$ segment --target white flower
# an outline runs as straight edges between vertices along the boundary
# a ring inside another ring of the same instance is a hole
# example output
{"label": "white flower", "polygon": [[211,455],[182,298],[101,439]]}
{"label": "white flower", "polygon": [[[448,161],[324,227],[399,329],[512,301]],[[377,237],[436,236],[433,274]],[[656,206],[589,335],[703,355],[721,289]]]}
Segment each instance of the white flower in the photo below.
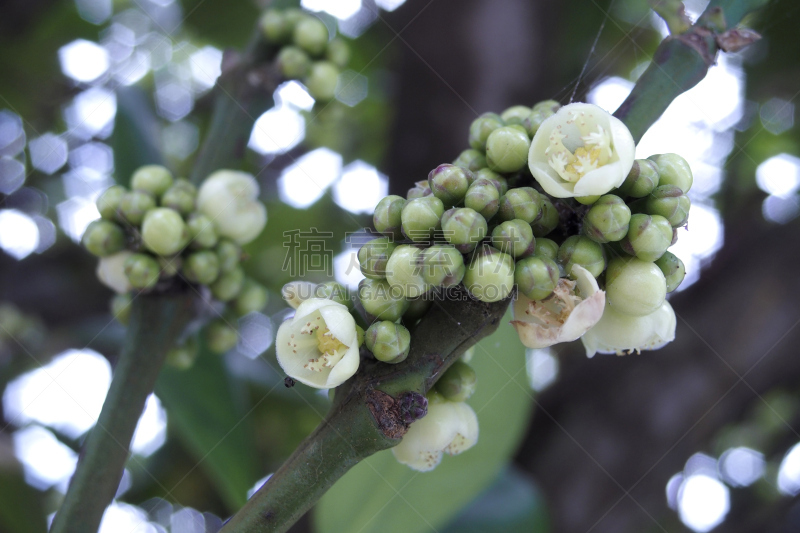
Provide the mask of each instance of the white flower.
{"label": "white flower", "polygon": [[297,309],[301,303],[311,298],[315,297],[315,291],[317,284],[305,281],[293,281],[284,285],[281,292],[283,298],[292,308]]}
{"label": "white flower", "polygon": [[129,251],[122,251],[100,259],[97,267],[96,274],[101,282],[118,293],[122,294],[130,291],[132,287],[124,271],[124,266],[125,262],[133,253]]}
{"label": "white flower", "polygon": [[581,338],[588,357],[592,357],[595,353],[615,353],[621,355],[628,352],[646,350],[656,350],[675,339],[676,319],[674,311],[666,300],[657,310],[650,314],[643,316],[633,316],[621,313],[607,305],[600,321]]}
{"label": "white flower", "polygon": [[197,207],[200,212],[212,219],[219,235],[227,237],[242,245],[250,242],[256,238],[263,229],[267,221],[267,212],[265,206],[258,201],[259,187],[257,182],[253,176],[247,173],[228,170],[220,170],[209,176],[200,187],[197,197]]}
{"label": "white flower", "polygon": [[560,108],[555,114],[544,121],[535,134],[530,147],[528,163],[534,177],[549,195],[559,198],[602,195],[622,184],[630,171],[634,162],[635,144],[627,127],[619,120],[595,105],[583,103],[573,103]]}
{"label": "white flower", "polygon": [[534,301],[519,293],[512,305],[512,324],[516,329],[521,341],[526,347],[535,349],[544,348],[559,343],[576,340],[593,327],[601,318],[605,304],[605,292],[600,290],[596,280],[586,269],[577,264],[571,269],[577,281],[560,278],[553,294],[541,301]]}
{"label": "white flower", "polygon": [[423,472],[433,470],[441,461],[444,453],[456,455],[470,448],[477,442],[479,432],[477,416],[472,408],[464,402],[452,402],[444,400],[435,393],[429,393],[428,411],[425,417],[412,423],[400,444],[391,449],[397,460],[415,470]]}
{"label": "white flower", "polygon": [[357,371],[360,359],[356,325],[346,306],[328,299],[311,298],[301,303],[298,307],[294,317],[282,323],[277,333],[276,342],[276,350],[278,362],[288,376],[307,385],[322,389],[336,387],[348,379]]}

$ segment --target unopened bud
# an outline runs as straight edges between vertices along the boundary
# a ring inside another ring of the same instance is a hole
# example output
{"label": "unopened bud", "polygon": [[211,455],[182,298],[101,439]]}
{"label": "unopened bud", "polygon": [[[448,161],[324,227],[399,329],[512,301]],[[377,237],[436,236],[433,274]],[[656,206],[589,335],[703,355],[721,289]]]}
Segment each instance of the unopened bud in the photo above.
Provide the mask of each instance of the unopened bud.
{"label": "unopened bud", "polygon": [[666,293],[671,292],[678,288],[685,276],[685,266],[682,260],[667,250],[655,263],[663,273],[666,281]]}
{"label": "unopened bud", "polygon": [[229,324],[225,320],[215,320],[206,325],[204,333],[207,344],[210,351],[217,354],[223,354],[234,348],[238,342],[238,333],[237,329]]}
{"label": "unopened bud", "polygon": [[410,348],[410,332],[403,326],[390,321],[381,321],[373,324],[368,328],[365,334],[365,343],[367,347],[379,361],[394,364],[404,361],[408,355]]}
{"label": "unopened bud", "polygon": [[673,228],[684,226],[688,220],[691,203],[689,198],[678,186],[672,185],[660,185],[646,198],[646,209],[649,214],[662,216],[667,219],[670,224]]}
{"label": "unopened bud", "polygon": [[408,190],[406,197],[409,200],[433,195],[428,180],[415,182],[415,187]]}
{"label": "unopened bud", "polygon": [[561,106],[556,100],[547,100],[535,104],[532,109],[528,119],[523,123],[531,137],[534,135],[544,121],[555,114]]}
{"label": "unopened bud", "polygon": [[350,58],[350,47],[345,41],[337,37],[330,41],[327,46],[326,53],[326,58],[335,65],[340,68],[344,68],[348,65]]}
{"label": "unopened bud", "polygon": [[434,196],[440,199],[445,207],[449,208],[462,202],[471,182],[475,180],[471,171],[459,166],[448,164],[442,164],[430,172],[428,176],[429,185]]}
{"label": "unopened bud", "polygon": [[575,265],[579,265],[584,268],[595,277],[599,276],[603,271],[605,267],[605,259],[601,245],[584,236],[575,235],[567,238],[559,248],[557,259],[563,266],[567,275],[572,279],[576,279],[571,269]]}
{"label": "unopened bud", "polygon": [[141,224],[147,212],[156,207],[155,199],[150,194],[140,191],[129,191],[122,198],[119,205],[119,213],[123,219],[133,225],[137,226]]}
{"label": "unopened bud", "polygon": [[500,196],[503,196],[509,189],[508,181],[505,177],[488,168],[484,168],[475,173],[475,181],[483,179],[487,180],[494,184],[497,189]]}
{"label": "unopened bud", "polygon": [[189,239],[188,229],[179,213],[171,208],[154,208],[147,212],[143,221],[141,234],[144,245],[151,251],[158,255],[165,256],[176,254],[186,245]]}
{"label": "unopened bud", "polygon": [[108,220],[100,219],[92,222],[88,225],[82,237],[82,244],[89,252],[98,257],[106,257],[114,254],[124,249],[126,245],[126,239],[123,230],[116,224]]}
{"label": "unopened bud", "polygon": [[267,289],[250,278],[246,278],[243,286],[239,294],[233,302],[233,309],[237,316],[244,316],[252,312],[260,312],[265,308],[268,302],[269,296]]}
{"label": "unopened bud", "polygon": [[314,17],[310,16],[296,24],[293,34],[293,40],[295,44],[306,51],[313,56],[319,56],[325,49],[328,42],[328,30],[324,23]]}
{"label": "unopened bud", "polygon": [[627,253],[645,261],[654,261],[661,257],[672,244],[673,234],[673,229],[665,217],[658,215],[634,214],[631,218],[627,235],[620,243]]}
{"label": "unopened bud", "polygon": [[488,228],[485,218],[474,210],[466,207],[450,209],[442,215],[441,224],[442,232],[445,238],[450,244],[454,245],[459,252],[466,253],[475,249],[478,244],[485,238]]}
{"label": "unopened bud", "polygon": [[559,245],[553,240],[545,238],[536,238],[536,245],[534,255],[538,257],[546,257],[556,262],[559,248]]}
{"label": "unopened bud", "polygon": [[212,293],[216,299],[226,302],[232,300],[238,296],[244,284],[245,276],[244,270],[239,265],[231,270],[220,274],[210,287]]}
{"label": "unopened bud", "polygon": [[483,216],[484,219],[488,221],[496,214],[499,209],[499,200],[500,196],[495,184],[486,179],[478,179],[472,183],[467,192],[464,201],[466,207],[474,210]]}
{"label": "unopened bud", "polygon": [[125,261],[124,269],[125,274],[131,286],[136,289],[149,289],[155,286],[159,279],[160,270],[158,261],[153,257],[147,254],[131,254]]}
{"label": "unopened bud", "polygon": [[541,217],[537,220],[531,223],[533,234],[537,238],[546,236],[556,228],[560,222],[560,215],[557,209],[551,201],[545,195],[540,195],[541,201]]}
{"label": "unopened bud", "polygon": [[637,198],[642,198],[650,194],[659,184],[659,175],[657,166],[654,162],[647,159],[636,159],[628,175],[623,183],[619,188],[617,192],[621,197],[630,196]]}
{"label": "unopened bud", "polygon": [[403,233],[413,241],[428,241],[433,235],[434,231],[441,227],[440,220],[444,212],[444,206],[441,200],[433,196],[427,196],[408,201],[401,211],[401,224]]}
{"label": "unopened bud", "polygon": [[627,234],[632,211],[623,200],[617,196],[608,194],[601,197],[586,214],[583,220],[583,233],[594,241],[600,243],[604,243],[621,240]]}
{"label": "unopened bud", "polygon": [[425,281],[422,267],[423,261],[421,249],[410,245],[402,245],[397,247],[392,254],[386,267],[387,281],[391,287],[393,297],[414,298],[419,297],[426,293],[430,287]]}
{"label": "unopened bud", "polygon": [[504,222],[493,229],[491,238],[493,246],[502,252],[509,254],[516,259],[520,259],[533,254],[535,249],[536,243],[531,226],[523,220],[517,219]]}
{"label": "unopened bud", "polygon": [[506,109],[500,116],[507,125],[519,125],[523,127],[527,133],[526,121],[529,121],[532,110],[530,107],[518,105]]}
{"label": "unopened bud", "polygon": [[487,166],[485,155],[480,151],[473,149],[468,149],[463,151],[452,164],[466,169],[470,171],[475,172]]}
{"label": "unopened bud", "polygon": [[520,219],[530,224],[538,220],[542,215],[542,196],[534,189],[530,187],[522,187],[509,190],[505,195],[500,198],[500,207],[498,215],[500,220],[504,221],[516,219]]}
{"label": "unopened bud", "polygon": [[177,185],[172,185],[162,196],[160,202],[161,206],[173,209],[184,216],[189,215],[195,208],[196,193],[186,187]]}
{"label": "unopened bud", "polygon": [[512,126],[497,128],[490,134],[486,142],[486,157],[488,167],[497,172],[509,173],[518,171],[525,167],[527,163],[531,140],[521,127],[518,129]]}
{"label": "unopened bud", "polygon": [[430,285],[436,287],[449,287],[458,285],[463,279],[465,272],[465,267],[462,255],[453,246],[441,245],[435,245],[422,251],[422,272],[425,282]]}
{"label": "unopened bud", "polygon": [[217,256],[213,251],[207,250],[202,250],[190,254],[185,260],[182,269],[183,274],[189,281],[205,285],[209,285],[215,281],[219,275],[219,261]]}
{"label": "unopened bud", "polygon": [[308,73],[311,66],[311,61],[306,52],[295,46],[284,46],[279,53],[277,57],[277,63],[283,76],[288,79],[299,79],[305,77]]}
{"label": "unopened bud", "polygon": [[475,392],[477,385],[477,376],[475,370],[465,362],[458,360],[451,365],[451,366],[435,384],[436,391],[442,395],[446,399],[453,402],[462,402],[468,400]]}
{"label": "unopened bud", "polygon": [[658,309],[664,301],[666,293],[666,286],[665,277],[659,267],[653,263],[635,258],[619,257],[611,259],[606,276],[606,301],[615,311],[632,316],[644,316],[652,313]]}
{"label": "unopened bud", "polygon": [[123,198],[127,191],[122,185],[114,185],[105,190],[97,199],[96,204],[98,210],[102,218],[109,220],[118,220],[118,212],[122,198]]}
{"label": "unopened bud", "polygon": [[653,155],[648,158],[657,165],[659,177],[659,185],[674,185],[680,188],[684,194],[689,192],[693,183],[693,175],[690,167],[687,161],[678,154],[669,153],[667,154]]}
{"label": "unopened bud", "polygon": [[159,197],[168,189],[173,185],[173,177],[171,172],[163,166],[157,165],[147,165],[136,170],[131,178],[131,189],[146,192],[155,197]]}
{"label": "unopened bud", "polygon": [[269,9],[262,14],[259,20],[259,27],[265,39],[274,43],[286,42],[291,34],[288,22],[281,11],[274,9]]}
{"label": "unopened bud", "polygon": [[490,246],[484,246],[474,256],[467,269],[463,282],[470,294],[479,300],[490,303],[502,300],[510,294],[514,285],[514,262],[511,257]]}
{"label": "unopened bud", "polygon": [[365,243],[358,252],[358,260],[360,264],[360,268],[365,277],[373,279],[384,279],[386,276],[386,265],[390,257],[397,246],[391,238],[382,237]]}
{"label": "unopened bud", "polygon": [[304,82],[309,92],[314,99],[321,102],[327,102],[334,98],[340,72],[337,66],[328,61],[317,61],[312,64],[309,75]]}
{"label": "unopened bud", "polygon": [[545,298],[551,294],[557,285],[559,278],[559,269],[557,264],[552,260],[546,257],[538,256],[524,258],[516,263],[514,277],[519,292],[532,300],[540,300]]}
{"label": "unopened bud", "polygon": [[187,227],[194,247],[199,248],[212,248],[218,243],[218,237],[215,228],[211,219],[204,215],[197,213],[191,216],[187,222]]}
{"label": "unopened bud", "polygon": [[494,113],[485,113],[471,123],[469,131],[469,143],[472,148],[478,150],[485,151],[487,140],[490,134],[496,129],[504,126],[505,124],[501,117]]}
{"label": "unopened bud", "polygon": [[400,319],[408,308],[408,300],[402,296],[401,290],[392,290],[392,288],[386,280],[377,280],[365,279],[360,282],[358,292],[359,299],[366,313],[377,320],[395,321]]}
{"label": "unopened bud", "polygon": [[231,240],[224,238],[219,240],[216,251],[218,257],[220,272],[229,272],[238,266],[240,262],[242,252],[240,246]]}
{"label": "unopened bud", "polygon": [[395,241],[400,241],[403,237],[401,227],[402,221],[401,216],[402,210],[407,201],[402,197],[394,195],[390,195],[383,198],[378,204],[375,209],[373,217],[373,223],[376,230]]}

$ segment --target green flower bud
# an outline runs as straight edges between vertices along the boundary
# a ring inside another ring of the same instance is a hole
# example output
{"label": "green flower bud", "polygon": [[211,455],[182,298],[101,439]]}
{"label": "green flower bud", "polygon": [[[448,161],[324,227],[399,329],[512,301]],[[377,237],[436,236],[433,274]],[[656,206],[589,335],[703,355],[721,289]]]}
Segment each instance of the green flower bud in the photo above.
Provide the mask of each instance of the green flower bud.
{"label": "green flower bud", "polygon": [[156,208],[147,212],[143,222],[141,234],[144,245],[151,251],[158,255],[165,256],[176,254],[187,244],[189,235],[187,227],[179,213],[171,208]]}
{"label": "green flower bud", "polygon": [[365,338],[365,331],[363,328],[356,324],[356,329],[357,343],[358,347],[360,347],[364,344]]}
{"label": "green flower bud", "polygon": [[403,297],[403,293],[398,289],[393,289],[386,280],[375,280],[365,279],[360,282],[358,290],[359,299],[366,313],[377,320],[395,321],[400,319],[408,308],[409,303],[407,299]]}
{"label": "green flower bud", "polygon": [[505,110],[501,115],[502,120],[508,125],[518,125],[523,126],[527,134],[526,120],[529,121],[532,110],[530,107],[519,105],[513,106]]}
{"label": "green flower bud", "polygon": [[167,352],[165,364],[180,370],[186,370],[192,367],[199,354],[199,349],[197,341],[195,337],[189,337],[185,343],[173,347]]}
{"label": "green flower bud", "polygon": [[311,66],[311,61],[307,54],[299,48],[294,46],[284,46],[279,53],[277,57],[277,63],[283,76],[288,79],[297,79],[305,77],[308,73]]}
{"label": "green flower bud", "polygon": [[537,238],[534,256],[539,257],[548,258],[556,262],[559,248],[559,245],[553,240],[545,238]]}
{"label": "green flower bud", "polygon": [[345,286],[335,281],[330,281],[318,285],[315,289],[315,294],[319,297],[331,300],[346,306],[351,310],[355,307],[349,291]]}
{"label": "green flower bud", "polygon": [[543,122],[548,118],[554,115],[561,107],[559,103],[553,100],[545,100],[534,105],[528,119],[523,124],[528,131],[531,138],[536,133]]}
{"label": "green flower bud", "polygon": [[527,134],[521,129],[506,126],[495,130],[489,135],[486,144],[486,157],[489,168],[497,172],[509,173],[518,171],[524,168],[527,164],[531,141]]}
{"label": "green flower bud", "polygon": [[[431,307],[433,300],[425,297],[420,297],[418,298],[408,299],[408,308],[402,317],[404,323],[408,324],[412,324],[423,317]],[[463,264],[463,257],[462,262]]]}
{"label": "green flower bud", "polygon": [[471,366],[464,362],[458,360],[447,370],[435,384],[436,391],[442,395],[446,399],[453,402],[463,402],[467,400],[474,394],[477,384],[477,376],[475,371]]}
{"label": "green flower bud", "polygon": [[119,208],[119,213],[122,219],[133,225],[137,226],[141,224],[147,212],[156,207],[155,199],[150,194],[140,191],[126,192],[120,201]]}
{"label": "green flower bud", "polygon": [[244,285],[245,275],[244,270],[238,266],[227,272],[221,273],[217,279],[211,284],[210,288],[213,295],[218,300],[226,302],[232,300],[237,297]]}
{"label": "green flower bud", "polygon": [[654,312],[664,303],[666,292],[666,286],[665,277],[660,268],[653,263],[635,258],[620,257],[611,259],[606,276],[606,302],[619,313],[635,316],[645,316]]}
{"label": "green flower bud", "polygon": [[243,287],[239,294],[233,302],[233,310],[237,316],[244,316],[252,312],[261,312],[266,306],[269,299],[269,295],[267,289],[250,278],[246,278]]}
{"label": "green flower bud", "polygon": [[654,261],[661,257],[667,249],[672,244],[673,230],[667,219],[658,215],[634,214],[631,218],[627,235],[620,243],[622,247],[627,253],[645,261]]}
{"label": "green flower bud", "polygon": [[670,153],[650,156],[648,159],[656,163],[659,176],[659,185],[674,185],[680,188],[685,195],[691,189],[693,182],[693,175],[690,167],[687,161],[678,154]]}
{"label": "green flower bud", "polygon": [[417,298],[426,293],[430,288],[424,280],[422,265],[423,261],[422,250],[414,246],[408,245],[401,245],[396,248],[388,261],[386,269],[387,281],[392,288],[394,298],[399,294],[404,298]]}
{"label": "green flower bud", "polygon": [[294,29],[293,36],[293,40],[295,44],[306,51],[313,56],[318,56],[325,50],[328,42],[328,31],[324,23],[318,19],[313,17],[306,17],[305,19],[297,23]]}
{"label": "green flower bud", "polygon": [[392,239],[384,237],[372,240],[364,244],[358,252],[358,258],[361,270],[365,277],[372,279],[384,279],[386,276],[386,264],[397,246]]}
{"label": "green flower bud", "polygon": [[541,300],[552,294],[558,283],[559,277],[559,269],[557,264],[552,260],[546,257],[540,256],[524,258],[516,263],[514,277],[519,292],[532,300]]}
{"label": "green flower bud", "polygon": [[689,197],[685,195],[679,187],[674,185],[660,185],[646,198],[646,210],[649,214],[662,216],[667,219],[673,228],[684,226],[688,222],[689,211],[691,203]]}
{"label": "green flower bud", "polygon": [[542,197],[537,191],[530,187],[522,187],[509,190],[505,195],[500,198],[499,218],[503,221],[516,219],[520,219],[530,224],[538,220],[542,215]]}
{"label": "green flower bud", "polygon": [[554,205],[545,195],[540,195],[541,201],[541,218],[531,223],[534,237],[543,237],[553,231],[560,224],[560,215],[557,208]]}
{"label": "green flower bud", "polygon": [[350,47],[345,41],[337,37],[330,41],[327,46],[326,53],[326,58],[335,65],[340,68],[345,68],[349,62],[350,58]]}
{"label": "green flower bud", "polygon": [[664,275],[666,283],[666,293],[672,292],[679,287],[685,276],[685,266],[681,259],[676,256],[667,250],[655,263]]}
{"label": "green flower bud", "polygon": [[187,224],[188,231],[191,238],[194,248],[212,248],[218,243],[218,237],[215,228],[211,219],[204,214],[195,213],[188,219]]}
{"label": "green flower bud", "polygon": [[478,179],[472,183],[467,192],[464,201],[465,206],[479,213],[487,221],[493,217],[499,209],[499,201],[500,195],[495,184],[487,179]]}
{"label": "green flower bud", "polygon": [[171,172],[163,166],[157,165],[150,165],[141,167],[135,171],[131,179],[131,189],[146,192],[155,197],[159,197],[171,187],[173,183],[173,177]]}
{"label": "green flower bud", "polygon": [[105,190],[97,199],[96,204],[98,210],[102,218],[109,220],[118,220],[118,211],[122,199],[127,191],[122,185],[114,185]]}
{"label": "green flower bud", "polygon": [[309,75],[304,82],[309,92],[314,99],[321,102],[326,102],[332,100],[335,96],[335,91],[338,83],[339,73],[339,69],[333,63],[326,61],[317,61],[312,64]]}
{"label": "green flower bud", "polygon": [[272,42],[277,43],[283,42],[288,39],[291,32],[288,22],[280,10],[270,9],[262,14],[259,20],[259,27],[265,39]]}
{"label": "green flower bud", "polygon": [[463,280],[464,284],[471,295],[481,301],[489,303],[499,301],[507,297],[512,291],[514,284],[514,262],[511,257],[490,246],[485,246],[474,255],[468,267]]}
{"label": "green flower bud", "polygon": [[621,240],[627,234],[632,211],[623,200],[617,196],[609,194],[601,197],[584,216],[583,223],[583,233],[597,243],[604,243]]}
{"label": "green flower bud", "polygon": [[125,293],[123,294],[116,294],[111,301],[111,312],[113,317],[121,324],[127,326],[129,322],[131,309],[132,297],[130,293]]}
{"label": "green flower bud", "polygon": [[486,167],[486,159],[483,153],[474,149],[468,149],[463,151],[452,164],[469,170],[470,171],[475,172]]}
{"label": "green flower bud", "polygon": [[229,272],[239,265],[242,251],[240,247],[234,242],[228,239],[221,239],[216,248],[216,252],[218,257],[219,267],[221,272]]}
{"label": "green flower bud", "polygon": [[185,178],[177,178],[173,183],[173,187],[179,188],[188,192],[193,195],[197,195],[197,189],[195,185],[191,182]]}
{"label": "green flower bud", "polygon": [[390,195],[383,198],[378,204],[375,209],[373,217],[373,222],[374,226],[377,231],[386,235],[396,241],[403,239],[401,224],[402,224],[401,213],[403,208],[406,204],[406,200],[400,196]]}
{"label": "green flower bud", "polygon": [[487,180],[493,183],[497,189],[500,196],[506,194],[509,189],[508,182],[505,177],[488,168],[484,168],[474,173],[475,181],[483,179]]}
{"label": "green flower bud", "polygon": [[433,194],[430,187],[428,180],[415,182],[415,187],[408,190],[407,195],[408,200],[430,196]]}
{"label": "green flower bud", "polygon": [[474,210],[469,208],[455,208],[449,210],[443,214],[441,220],[442,234],[449,243],[455,246],[458,251],[462,253],[467,253],[475,249],[478,244],[485,238],[488,230],[488,226],[484,217]]}
{"label": "green flower bud", "polygon": [[166,279],[175,276],[180,269],[183,263],[182,257],[178,255],[174,256],[166,257],[159,256],[157,258],[161,271],[160,275],[161,279]]}
{"label": "green flower bud", "polygon": [[440,228],[440,220],[444,211],[444,205],[440,199],[433,196],[426,196],[408,201],[401,211],[401,225],[403,234],[410,239],[417,242],[429,240],[433,235],[434,231]]}
{"label": "green flower bud", "polygon": [[204,332],[205,340],[210,351],[217,354],[224,354],[237,346],[239,336],[237,329],[229,324],[225,321],[220,319],[212,321],[205,327]]}
{"label": "green flower bud", "polygon": [[212,251],[206,250],[191,253],[185,260],[182,269],[183,274],[189,281],[205,285],[209,285],[215,281],[219,275],[219,261],[217,255]]}
{"label": "green flower bud", "polygon": [[510,255],[516,259],[520,259],[533,254],[535,249],[536,243],[530,224],[520,219],[513,220],[504,222],[494,228],[491,238],[493,246],[502,252]]}
{"label": "green flower bud", "polygon": [[465,272],[465,267],[462,255],[454,247],[445,245],[435,245],[422,251],[422,272],[424,280],[427,284],[436,287],[449,287],[458,285],[463,279]]}
{"label": "green flower bud", "polygon": [[442,164],[430,172],[428,176],[429,185],[433,195],[441,200],[445,207],[451,207],[459,204],[463,201],[470,184],[474,181],[474,177],[471,172],[465,168],[459,166],[448,164]]}
{"label": "green flower bud", "polygon": [[182,215],[187,216],[194,211],[195,207],[196,192],[191,190],[186,187],[178,185],[172,185],[162,196],[160,202],[161,206],[173,209]]}
{"label": "green flower bud", "polygon": [[468,144],[474,149],[482,151],[486,151],[486,145],[489,135],[496,129],[504,126],[505,124],[500,116],[494,113],[484,113],[470,124]]}
{"label": "green flower bud", "polygon": [[139,253],[132,254],[125,260],[124,267],[125,274],[131,286],[136,289],[149,289],[155,286],[159,279],[160,269],[158,261],[153,257],[147,254]]}
{"label": "green flower bud", "polygon": [[306,19],[309,15],[304,10],[297,8],[289,8],[282,11],[282,13],[286,21],[287,25],[289,29],[289,35],[292,34],[297,24]]}
{"label": "green flower bud", "polygon": [[600,195],[595,195],[591,196],[583,196],[575,197],[576,200],[580,203],[584,205],[591,205],[598,201],[600,197]]}
{"label": "green flower bud", "polygon": [[109,256],[124,249],[126,245],[126,239],[123,230],[116,224],[103,218],[92,222],[88,225],[82,237],[82,244],[89,252],[98,257],[104,257]]}
{"label": "green flower bud", "polygon": [[618,189],[618,193],[620,197],[631,196],[637,198],[642,198],[650,194],[659,184],[659,175],[657,165],[652,161],[645,159],[636,159],[628,175],[623,183]]}
{"label": "green flower bud", "polygon": [[565,271],[571,279],[575,279],[572,270],[573,265],[577,264],[583,267],[595,277],[599,276],[605,268],[605,259],[601,245],[584,236],[575,235],[567,238],[559,248],[557,259],[564,267]]}
{"label": "green flower bud", "polygon": [[368,328],[365,334],[365,342],[367,347],[373,354],[377,360],[388,363],[395,364],[399,363],[405,360],[408,355],[410,348],[410,333],[404,326],[388,321],[381,321],[373,324]]}

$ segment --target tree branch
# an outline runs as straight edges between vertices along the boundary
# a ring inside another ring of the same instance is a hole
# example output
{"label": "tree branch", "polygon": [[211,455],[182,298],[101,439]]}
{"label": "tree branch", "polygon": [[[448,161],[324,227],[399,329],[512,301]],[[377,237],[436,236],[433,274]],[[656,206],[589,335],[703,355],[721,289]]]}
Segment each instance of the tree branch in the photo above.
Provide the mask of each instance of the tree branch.
{"label": "tree branch", "polygon": [[129,451],[130,442],[147,398],[152,391],[166,355],[192,317],[192,300],[187,293],[173,294],[142,295],[134,300],[123,349],[114,372],[114,376],[97,423],[87,438],[75,473],[72,478],[63,503],[55,517],[50,532],[55,533],[87,533],[97,531],[105,509],[116,494]]}

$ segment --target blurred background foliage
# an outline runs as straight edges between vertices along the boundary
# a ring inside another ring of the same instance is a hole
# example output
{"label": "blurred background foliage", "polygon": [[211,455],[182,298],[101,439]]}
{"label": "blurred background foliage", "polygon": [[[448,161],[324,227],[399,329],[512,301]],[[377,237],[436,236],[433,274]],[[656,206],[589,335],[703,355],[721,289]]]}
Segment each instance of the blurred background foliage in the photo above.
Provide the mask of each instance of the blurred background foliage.
{"label": "blurred background foliage", "polygon": [[[679,317],[678,340],[656,353],[586,360],[580,347],[525,352],[507,324],[480,344],[473,359],[481,385],[471,403],[480,416],[479,446],[424,475],[403,468],[386,452],[367,460],[342,479],[295,531],[599,532],[682,531],[797,531],[800,526],[800,439],[799,278],[800,131],[795,123],[800,77],[799,5],[792,0],[774,0],[746,22],[765,38],[742,53],[723,55],[702,84],[676,102],[639,144],[640,156],[672,151],[685,155],[696,172],[691,226],[680,234],[679,251],[690,275],[671,301]],[[358,284],[358,269],[351,268],[357,230],[370,223],[371,208],[387,190],[399,194],[465,148],[469,123],[481,112],[547,99],[592,101],[611,111],[622,101],[666,31],[644,0],[541,1],[511,0],[303,0],[332,28],[352,39],[353,60],[333,104],[317,106],[297,83],[276,92],[276,107],[258,119],[243,167],[257,175],[271,218],[262,236],[248,247],[248,273],[268,286],[274,296],[265,314],[244,320],[239,348],[221,358],[204,351],[191,370],[165,369],[144,414],[118,497],[106,515],[102,532],[215,532],[316,425],[327,410],[328,396],[301,386],[285,388],[271,348],[273,332],[286,313],[278,290],[298,273],[286,268],[292,232],[317,230],[329,273],[309,272],[306,279]],[[124,328],[109,318],[109,292],[94,278],[95,261],[75,243],[93,217],[95,195],[114,182],[126,183],[134,167],[162,160],[179,175],[188,173],[208,125],[215,81],[225,53],[246,43],[263,4],[240,0],[5,0],[0,3],[0,244],[0,408],[0,532],[45,532],[48,517],[58,508],[84,436],[99,411]],[[708,2],[691,0],[686,7],[694,18]]]}

